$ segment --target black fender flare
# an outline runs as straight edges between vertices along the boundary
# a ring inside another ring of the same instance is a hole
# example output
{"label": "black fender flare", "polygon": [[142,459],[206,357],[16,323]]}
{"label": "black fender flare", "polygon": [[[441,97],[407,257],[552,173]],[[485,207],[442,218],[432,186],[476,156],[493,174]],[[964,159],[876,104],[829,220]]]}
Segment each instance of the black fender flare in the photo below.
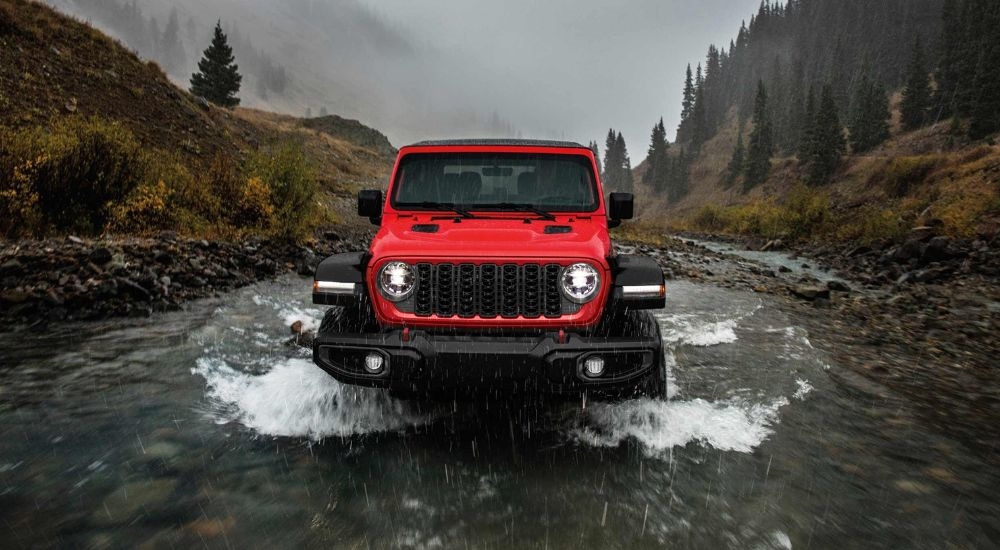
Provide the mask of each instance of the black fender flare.
{"label": "black fender flare", "polygon": [[325,259],[317,266],[314,279],[313,294],[313,303],[319,305],[355,306],[366,294],[366,288],[364,274],[368,261],[368,254],[364,252],[347,252],[333,255]]}
{"label": "black fender flare", "polygon": [[612,270],[613,284],[609,298],[609,306],[618,309],[660,309],[665,307],[665,278],[661,268],[652,258],[639,255],[618,255],[609,262]]}

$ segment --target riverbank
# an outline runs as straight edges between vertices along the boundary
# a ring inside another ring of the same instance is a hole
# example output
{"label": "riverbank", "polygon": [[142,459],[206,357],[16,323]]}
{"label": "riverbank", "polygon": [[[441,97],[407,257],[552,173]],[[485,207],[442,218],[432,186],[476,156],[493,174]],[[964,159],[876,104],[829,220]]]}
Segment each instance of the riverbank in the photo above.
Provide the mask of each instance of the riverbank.
{"label": "riverbank", "polygon": [[370,236],[358,228],[343,226],[324,231],[306,246],[273,240],[255,239],[233,242],[186,239],[168,231],[153,238],[125,238],[85,239],[72,236],[42,240],[25,240],[0,243],[0,328],[7,330],[27,327],[38,329],[52,322],[97,320],[115,317],[145,317],[157,312],[180,310],[185,302],[212,296],[293,271],[310,276],[320,260],[333,253],[364,249]]}

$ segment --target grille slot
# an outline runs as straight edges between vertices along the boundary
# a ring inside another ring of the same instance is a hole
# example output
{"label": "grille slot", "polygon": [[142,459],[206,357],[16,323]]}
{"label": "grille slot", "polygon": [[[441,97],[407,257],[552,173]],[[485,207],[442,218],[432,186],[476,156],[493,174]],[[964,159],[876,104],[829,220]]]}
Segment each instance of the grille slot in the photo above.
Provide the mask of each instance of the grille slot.
{"label": "grille slot", "polygon": [[397,305],[404,310],[410,310],[417,315],[427,317],[434,315],[445,318],[457,316],[463,318],[516,318],[520,316],[527,318],[556,318],[579,310],[579,306],[563,298],[559,290],[558,281],[562,266],[555,264],[485,264],[421,263],[416,265],[417,286],[413,298]]}

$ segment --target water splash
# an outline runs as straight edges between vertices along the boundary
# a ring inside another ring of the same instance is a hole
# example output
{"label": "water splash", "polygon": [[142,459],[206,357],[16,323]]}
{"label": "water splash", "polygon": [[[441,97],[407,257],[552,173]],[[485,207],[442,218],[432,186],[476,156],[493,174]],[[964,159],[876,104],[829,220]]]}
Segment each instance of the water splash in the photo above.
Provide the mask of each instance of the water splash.
{"label": "water splash", "polygon": [[345,436],[401,430],[426,423],[432,419],[430,415],[416,411],[409,404],[390,398],[385,391],[344,386],[319,369],[309,359],[291,358],[280,361],[264,374],[255,375],[235,369],[220,358],[202,357],[192,371],[206,379],[209,397],[217,404],[216,417],[221,422],[235,421],[263,435],[301,437],[317,440],[333,436]]}
{"label": "water splash", "polygon": [[715,403],[699,399],[687,401],[661,401],[642,399],[613,404],[593,404],[581,418],[580,425],[571,428],[570,435],[578,442],[593,446],[614,447],[631,438],[641,443],[648,455],[658,456],[674,447],[682,447],[694,441],[724,451],[751,452],[772,433],[772,426],[777,423],[778,410],[789,402],[782,397],[769,404]]}

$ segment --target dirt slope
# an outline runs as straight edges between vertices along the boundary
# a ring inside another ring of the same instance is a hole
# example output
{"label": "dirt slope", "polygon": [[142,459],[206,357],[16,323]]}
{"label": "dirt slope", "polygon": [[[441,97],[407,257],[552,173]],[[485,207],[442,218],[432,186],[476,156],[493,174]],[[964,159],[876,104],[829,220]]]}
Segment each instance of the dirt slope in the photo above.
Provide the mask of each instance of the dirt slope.
{"label": "dirt slope", "polygon": [[321,171],[326,189],[338,194],[351,192],[359,183],[370,184],[383,179],[391,161],[391,148],[371,147],[371,140],[352,140],[352,134],[334,134],[305,128],[302,120],[243,109],[231,111],[210,106],[173,85],[157,65],[143,61],[121,44],[89,26],[29,0],[0,0],[0,126],[15,128],[43,125],[59,116],[95,116],[123,122],[145,146],[181,156],[193,169],[206,164],[218,153],[245,151],[278,141],[299,140]]}

